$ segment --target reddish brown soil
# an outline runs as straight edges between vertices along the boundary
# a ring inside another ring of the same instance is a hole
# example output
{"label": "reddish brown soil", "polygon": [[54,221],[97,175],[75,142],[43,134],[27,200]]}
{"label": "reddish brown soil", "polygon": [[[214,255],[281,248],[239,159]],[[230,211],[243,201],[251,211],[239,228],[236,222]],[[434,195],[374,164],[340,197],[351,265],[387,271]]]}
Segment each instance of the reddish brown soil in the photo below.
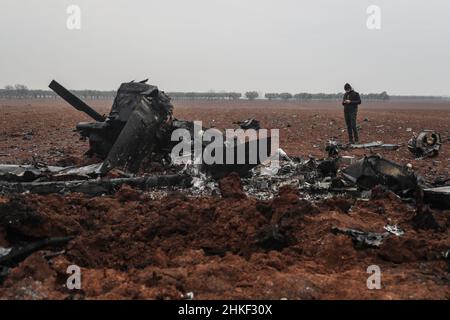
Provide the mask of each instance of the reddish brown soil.
{"label": "reddish brown soil", "polygon": [[[425,214],[437,221],[433,229],[420,229],[414,208],[404,203],[391,193],[375,192],[371,201],[337,198],[314,203],[301,199],[294,187],[283,187],[276,199],[259,201],[242,193],[240,181],[235,175],[220,181],[221,195],[192,199],[177,191],[162,199],[153,199],[149,195],[125,186],[114,196],[90,198],[79,194],[40,196],[28,194],[0,197],[0,246],[7,247],[18,238],[34,239],[43,237],[74,235],[75,239],[62,248],[65,252],[51,259],[42,257],[45,251],[36,252],[14,268],[0,288],[0,297],[8,299],[53,299],[76,298],[101,299],[178,299],[188,292],[193,292],[196,299],[250,299],[257,298],[280,299],[450,299],[449,264],[442,256],[450,249],[449,225],[450,211],[432,211]],[[332,136],[344,137],[341,109],[330,104],[300,104],[259,102],[239,103],[190,103],[175,103],[176,117],[202,121],[209,127],[213,121],[218,128],[233,128],[232,122],[249,117],[258,118],[266,128],[281,128],[281,147],[290,155],[323,157],[323,144]],[[76,122],[89,119],[59,102],[2,102],[1,103],[0,163],[28,163],[33,153],[40,160],[54,165],[63,161],[78,164],[86,161],[82,156],[88,143],[79,141],[72,128]],[[363,141],[382,140],[387,143],[405,143],[411,134],[405,128],[439,130],[445,139],[449,134],[450,104],[412,104],[392,103],[364,105],[359,113]],[[414,160],[404,146],[398,151],[383,151],[385,157],[404,163],[410,162],[422,174],[432,179],[450,174],[450,150],[447,142],[436,159]],[[381,232],[386,224],[397,224],[406,232],[402,237],[391,236],[378,248],[356,249],[349,236],[332,234],[333,226]],[[66,269],[73,263],[82,268],[82,290],[69,291],[64,286],[67,278]],[[369,290],[366,285],[369,265],[378,265],[381,269],[382,290]],[[108,112],[111,102],[95,102],[96,109]],[[9,219],[11,212],[16,219]]]}

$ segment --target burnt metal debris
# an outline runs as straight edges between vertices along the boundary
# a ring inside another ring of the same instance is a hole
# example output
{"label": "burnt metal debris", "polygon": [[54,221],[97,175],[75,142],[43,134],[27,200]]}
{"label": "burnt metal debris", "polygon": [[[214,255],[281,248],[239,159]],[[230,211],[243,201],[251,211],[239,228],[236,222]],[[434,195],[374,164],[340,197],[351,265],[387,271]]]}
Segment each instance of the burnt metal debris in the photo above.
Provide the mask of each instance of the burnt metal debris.
{"label": "burnt metal debris", "polygon": [[424,189],[424,202],[429,203],[433,206],[437,208],[446,209],[450,209],[450,186],[443,186],[445,187],[431,188]]}
{"label": "burnt metal debris", "polygon": [[9,269],[15,266],[33,253],[47,247],[51,247],[63,245],[72,240],[74,237],[71,236],[67,237],[55,237],[39,240],[35,242],[29,243],[25,245],[20,247],[4,248],[0,247],[0,283],[2,283],[9,273]]}
{"label": "burnt metal debris", "polygon": [[352,144],[351,143],[350,148],[357,149],[380,149],[391,150],[395,150],[399,149],[401,145],[397,144],[386,144],[381,141],[374,141],[376,142],[372,142],[361,144]]}
{"label": "burnt metal debris", "polygon": [[378,233],[376,232],[371,232],[348,228],[332,227],[332,233],[337,234],[344,234],[350,236],[354,245],[356,249],[373,248],[378,248],[382,245],[384,240],[393,235],[401,237],[400,236],[404,235],[404,231],[400,227],[396,225],[388,225],[384,227],[385,232]]}
{"label": "burnt metal debris", "polygon": [[397,150],[402,146],[399,144],[388,144],[381,141],[376,141],[367,143],[359,144],[344,144],[333,138],[326,143],[325,150],[328,154],[329,157],[334,157],[338,156],[340,150],[356,149],[360,149],[381,150],[379,149],[388,150]]}
{"label": "burnt metal debris", "polygon": [[330,139],[326,144],[325,150],[327,153],[329,158],[330,157],[336,157],[339,155],[339,151],[344,147],[338,141],[334,139]]}
{"label": "burnt metal debris", "polygon": [[[450,208],[450,186],[432,188],[427,184],[407,166],[403,166],[377,155],[372,155],[360,159],[340,157],[321,159],[309,158],[305,159],[285,156],[279,158],[279,167],[272,167],[266,162],[250,167],[240,165],[244,192],[258,199],[269,199],[275,196],[283,185],[296,185],[304,198],[310,200],[320,200],[338,195],[345,195],[355,198],[371,199],[372,189],[378,186],[395,193],[400,197],[409,201],[415,201],[417,194],[423,193],[423,203],[429,204],[433,207],[446,209]],[[125,184],[144,191],[184,190],[195,196],[219,194],[217,179],[237,171],[234,167],[223,165],[209,165],[206,169],[202,166],[190,165],[183,167],[172,167],[177,172],[170,174],[136,176],[116,169],[113,174],[114,178],[103,177],[99,171],[102,163],[81,167],[53,167],[25,165],[21,166],[0,165],[0,194],[29,192],[43,195],[52,193],[65,194],[73,192],[83,193],[89,196],[96,196],[115,193]],[[276,152],[283,156],[284,152],[280,149]]]}
{"label": "burnt metal debris", "polygon": [[147,81],[123,83],[119,88],[108,117],[103,117],[53,79],[49,87],[76,109],[84,112],[93,118],[96,122],[82,122],[77,124],[76,128],[82,137],[89,139],[90,148],[87,153],[88,156],[95,156],[105,160],[100,172],[105,173],[116,166],[124,166],[132,172],[136,172],[143,157],[154,150],[162,139],[166,139],[172,118],[173,107],[168,96],[156,87],[145,83]]}
{"label": "burnt metal debris", "polygon": [[[86,155],[91,156],[96,156],[104,160],[99,172],[104,175],[114,168],[119,167],[132,173],[137,173],[144,158],[151,157],[152,153],[160,154],[167,158],[172,148],[176,143],[171,140],[171,135],[174,130],[181,128],[188,129],[193,134],[194,127],[193,122],[173,119],[173,107],[168,96],[156,86],[146,84],[147,80],[142,81],[123,83],[119,88],[111,110],[107,117],[103,117],[55,81],[51,82],[50,87],[66,101],[77,109],[86,113],[97,122],[90,123],[82,122],[76,126],[82,137],[89,139],[90,148]],[[257,164],[251,164],[247,156],[245,163],[230,165],[226,164],[215,166],[212,170],[207,163],[203,163],[203,168],[209,171],[226,173],[234,171],[244,175],[253,167],[264,161],[266,157],[258,158]],[[247,126],[259,127],[259,122],[253,119],[244,122]],[[202,142],[202,149],[206,148],[208,143]],[[227,151],[228,147],[224,142],[223,149]],[[261,139],[261,143],[265,143],[265,139]],[[224,174],[217,174],[218,178]],[[243,147],[248,148],[248,143]]]}
{"label": "burnt metal debris", "polygon": [[390,236],[391,233],[387,231],[382,233],[368,232],[355,229],[346,228],[332,227],[332,233],[337,234],[344,234],[350,236],[355,247],[359,249],[366,248],[374,247],[376,248],[380,247],[385,239]]}
{"label": "burnt metal debris", "polygon": [[374,155],[364,157],[342,171],[343,176],[363,189],[369,190],[378,185],[385,186],[392,191],[402,196],[412,196],[419,184],[420,180],[415,173],[405,166],[402,166],[389,160],[385,159],[378,155]]}
{"label": "burnt metal debris", "polygon": [[440,148],[442,144],[442,140],[440,134],[432,130],[424,130],[418,133],[419,134],[414,133],[412,137],[408,143],[408,149],[418,158],[435,157],[439,152]]}
{"label": "burnt metal debris", "polygon": [[260,122],[257,120],[253,118],[252,118],[241,121],[236,122],[234,123],[239,125],[241,129],[245,130],[250,129],[258,130],[261,129]]}
{"label": "burnt metal debris", "polygon": [[30,182],[4,182],[0,181],[0,193],[18,193],[29,192],[44,195],[54,193],[64,194],[74,192],[83,193],[92,196],[97,196],[105,194],[112,194],[120,189],[121,186],[125,184],[139,189],[146,190],[157,187],[175,187],[186,188],[190,186],[192,181],[192,177],[187,175],[176,174],[172,175],[162,175],[124,178],[106,179],[73,180],[69,181],[48,181],[40,182],[36,181]]}
{"label": "burnt metal debris", "polygon": [[50,88],[62,98],[71,105],[78,110],[82,111],[98,122],[102,122],[106,120],[104,116],[99,114],[80,99],[74,95],[60,84],[54,80],[49,84],[49,88]]}
{"label": "burnt metal debris", "polygon": [[[217,131],[224,139],[222,145],[223,163],[180,164],[169,157],[172,149],[180,141],[171,141],[172,132],[177,129],[185,129],[194,137],[209,128],[202,128],[198,133],[193,122],[173,118],[173,106],[165,93],[144,80],[140,82],[127,82],[120,86],[109,114],[102,116],[54,80],[49,86],[76,109],[86,113],[96,121],[77,123],[76,128],[83,138],[89,139],[90,147],[86,155],[99,157],[103,162],[82,167],[68,167],[48,166],[36,163],[29,165],[0,165],[0,194],[30,192],[39,194],[80,192],[92,196],[115,193],[124,184],[143,190],[151,190],[161,188],[189,188],[193,195],[211,194],[218,191],[217,180],[233,172],[241,176],[245,192],[260,199],[272,198],[284,184],[295,184],[305,197],[313,200],[344,193],[353,197],[370,198],[371,190],[379,185],[403,198],[414,201],[417,194],[423,194],[423,202],[438,207],[449,208],[450,185],[428,185],[407,166],[403,166],[377,155],[366,156],[360,159],[350,156],[339,156],[340,150],[356,148],[375,149],[379,148],[395,150],[401,145],[385,144],[379,141],[356,145],[343,145],[335,138],[330,139],[325,147],[328,157],[324,159],[288,157],[282,149],[272,150],[271,136],[252,141],[238,142],[229,146],[224,133]],[[442,142],[438,133],[428,130],[414,136],[414,141],[407,146],[418,155],[425,156],[436,154]],[[164,173],[160,175],[136,175],[145,159],[156,157],[164,160]],[[260,122],[252,118],[235,123],[244,129],[260,129]],[[186,147],[190,152],[191,161],[195,158],[194,141],[188,141]],[[238,147],[246,151],[243,164],[237,161]],[[251,157],[250,144],[257,142],[256,158]],[[225,164],[231,147],[235,164]],[[210,142],[201,141],[201,151],[208,151]],[[274,167],[267,162],[276,157],[279,166]],[[259,152],[260,145],[267,145],[266,154]],[[393,227],[387,231],[400,232]],[[113,170],[113,175],[107,175]]]}
{"label": "burnt metal debris", "polygon": [[58,237],[48,238],[31,243],[23,247],[9,248],[6,251],[4,248],[6,254],[0,256],[0,266],[5,266],[10,267],[18,263],[34,252],[46,247],[50,246],[54,246],[64,244],[68,242],[74,238],[70,236],[68,237]]}

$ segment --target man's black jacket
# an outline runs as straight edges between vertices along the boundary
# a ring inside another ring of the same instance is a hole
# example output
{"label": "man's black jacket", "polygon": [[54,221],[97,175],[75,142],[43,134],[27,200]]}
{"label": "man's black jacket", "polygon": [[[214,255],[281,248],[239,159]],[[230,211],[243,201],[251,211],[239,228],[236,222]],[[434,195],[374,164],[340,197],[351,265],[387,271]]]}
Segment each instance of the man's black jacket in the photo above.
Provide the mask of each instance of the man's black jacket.
{"label": "man's black jacket", "polygon": [[[343,99],[342,105],[348,108],[357,108],[358,105],[361,104],[361,99],[359,93],[353,90],[349,92],[344,94]],[[344,102],[345,100],[349,100],[352,101],[348,104],[345,104]]]}

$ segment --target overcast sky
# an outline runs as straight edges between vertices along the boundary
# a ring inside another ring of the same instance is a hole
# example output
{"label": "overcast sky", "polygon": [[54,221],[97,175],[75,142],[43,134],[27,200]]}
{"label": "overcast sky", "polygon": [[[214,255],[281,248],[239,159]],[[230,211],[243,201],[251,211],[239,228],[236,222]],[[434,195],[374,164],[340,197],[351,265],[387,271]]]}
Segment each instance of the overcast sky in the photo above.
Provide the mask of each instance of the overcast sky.
{"label": "overcast sky", "polygon": [[[419,94],[450,95],[450,1],[445,0],[184,0],[0,0],[0,87],[10,84],[23,83],[32,88],[46,88],[52,78],[73,89],[116,89],[121,82],[150,77],[152,83],[167,91],[193,91],[224,90],[242,91],[341,92],[344,82],[350,82],[360,92],[379,92],[385,90],[392,94]],[[366,12],[369,5],[378,5],[381,9],[381,30],[369,30],[365,24],[369,16]],[[69,15],[65,10],[73,4],[81,8],[81,30],[69,30],[66,25]]]}

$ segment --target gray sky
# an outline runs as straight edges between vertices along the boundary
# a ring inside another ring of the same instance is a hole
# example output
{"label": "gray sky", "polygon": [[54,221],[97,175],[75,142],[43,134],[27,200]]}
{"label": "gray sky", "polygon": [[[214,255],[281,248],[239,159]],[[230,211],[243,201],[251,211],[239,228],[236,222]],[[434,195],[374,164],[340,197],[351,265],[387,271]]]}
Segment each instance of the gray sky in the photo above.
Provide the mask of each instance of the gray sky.
{"label": "gray sky", "polygon": [[[73,89],[116,89],[121,82],[149,77],[152,83],[167,91],[187,91],[230,90],[242,92],[246,90],[303,92],[340,92],[345,82],[351,82],[357,90],[366,93],[386,90],[392,94],[419,94],[450,95],[450,1],[445,0],[226,0],[13,0],[0,0],[0,87],[10,84],[23,83],[32,88],[46,88],[52,78]],[[367,7],[372,4],[381,7],[381,30],[370,30],[366,27]],[[65,10],[73,3],[81,8],[81,30],[69,30],[66,26],[68,15]]]}

